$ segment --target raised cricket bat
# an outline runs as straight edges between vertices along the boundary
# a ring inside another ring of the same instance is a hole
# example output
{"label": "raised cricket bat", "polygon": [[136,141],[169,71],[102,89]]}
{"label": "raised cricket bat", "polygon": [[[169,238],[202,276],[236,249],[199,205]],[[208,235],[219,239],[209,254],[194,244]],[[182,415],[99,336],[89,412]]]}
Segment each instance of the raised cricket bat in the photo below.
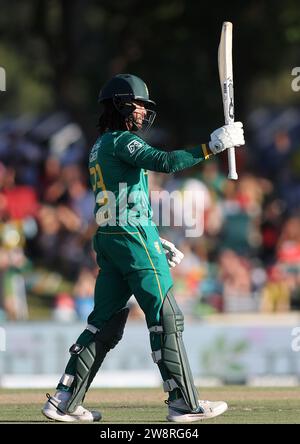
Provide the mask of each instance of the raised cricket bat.
{"label": "raised cricket bat", "polygon": [[[231,22],[223,22],[220,42],[218,50],[218,64],[223,103],[225,122],[227,124],[234,122],[234,101],[233,78],[232,55],[232,34],[233,26]],[[228,154],[228,165],[229,169],[228,176],[229,179],[238,180],[238,175],[236,169],[235,148],[230,148],[227,150]]]}

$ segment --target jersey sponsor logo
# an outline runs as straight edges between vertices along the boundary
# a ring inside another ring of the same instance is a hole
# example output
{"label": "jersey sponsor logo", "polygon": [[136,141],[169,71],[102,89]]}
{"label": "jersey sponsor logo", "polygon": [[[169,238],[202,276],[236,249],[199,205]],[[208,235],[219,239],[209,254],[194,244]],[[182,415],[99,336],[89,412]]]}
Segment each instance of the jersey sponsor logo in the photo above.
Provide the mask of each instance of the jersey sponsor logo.
{"label": "jersey sponsor logo", "polygon": [[97,156],[97,152],[95,151],[96,152],[92,152],[89,157],[89,162],[94,162],[96,160]]}
{"label": "jersey sponsor logo", "polygon": [[92,162],[96,160],[97,156],[97,154],[98,146],[95,145],[92,149],[89,156],[89,162]]}
{"label": "jersey sponsor logo", "polygon": [[162,252],[158,241],[156,241],[155,240],[154,245],[158,253],[161,254]]}
{"label": "jersey sponsor logo", "polygon": [[135,151],[143,146],[142,143],[137,140],[132,140],[127,146],[128,149],[131,154],[133,154]]}
{"label": "jersey sponsor logo", "polygon": [[102,141],[99,142],[97,141],[92,148],[90,152],[89,158],[89,162],[93,162],[97,159],[98,151],[99,150],[101,149],[102,145]]}

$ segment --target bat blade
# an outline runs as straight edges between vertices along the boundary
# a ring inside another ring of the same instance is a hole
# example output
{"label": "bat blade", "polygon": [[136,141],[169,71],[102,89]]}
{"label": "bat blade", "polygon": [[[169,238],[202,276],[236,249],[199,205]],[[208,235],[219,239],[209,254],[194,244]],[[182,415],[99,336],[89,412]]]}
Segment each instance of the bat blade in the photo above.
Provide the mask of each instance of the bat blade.
{"label": "bat blade", "polygon": [[[234,122],[234,100],[233,77],[232,54],[232,36],[233,26],[231,22],[224,22],[222,28],[221,37],[218,52],[218,63],[220,83],[222,94],[225,124],[228,124]],[[235,152],[235,148],[231,148],[227,150],[228,152],[228,163],[229,169],[228,178],[236,180],[238,177],[236,170]]]}

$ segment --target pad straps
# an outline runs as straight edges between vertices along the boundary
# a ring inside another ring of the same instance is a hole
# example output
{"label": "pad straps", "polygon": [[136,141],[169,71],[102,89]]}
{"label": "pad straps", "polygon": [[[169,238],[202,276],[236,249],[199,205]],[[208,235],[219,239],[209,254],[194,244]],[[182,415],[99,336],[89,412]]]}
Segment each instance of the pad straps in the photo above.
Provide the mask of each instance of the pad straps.
{"label": "pad straps", "polygon": [[101,329],[97,331],[94,337],[94,341],[85,347],[75,343],[70,349],[70,353],[76,355],[77,359],[76,366],[76,373],[74,377],[74,387],[72,395],[68,402],[66,411],[73,413],[77,407],[82,404],[86,393],[89,387],[100,367],[108,351],[115,347],[122,337],[129,312],[128,306],[116,313],[105,323]]}

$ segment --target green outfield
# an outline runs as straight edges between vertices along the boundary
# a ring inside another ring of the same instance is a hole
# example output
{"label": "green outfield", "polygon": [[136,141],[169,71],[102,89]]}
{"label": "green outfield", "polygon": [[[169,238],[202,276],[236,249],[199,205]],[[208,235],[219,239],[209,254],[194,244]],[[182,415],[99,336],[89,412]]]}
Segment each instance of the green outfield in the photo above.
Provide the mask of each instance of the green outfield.
{"label": "green outfield", "polygon": [[[228,423],[239,424],[256,423],[274,424],[278,423],[300,424],[300,387],[282,388],[252,388],[240,386],[228,386],[216,388],[200,388],[201,398],[212,400],[225,400],[229,406],[229,410],[218,418],[205,421],[205,423],[221,424]],[[158,389],[93,389],[88,394],[84,405],[98,409],[102,412],[104,424],[120,423],[125,424],[139,423],[152,424],[160,424],[165,422],[166,412],[166,406],[163,402],[165,398],[164,393]],[[0,422],[48,422],[40,412],[42,405],[46,399],[45,394],[48,390],[1,389],[0,394]]]}

